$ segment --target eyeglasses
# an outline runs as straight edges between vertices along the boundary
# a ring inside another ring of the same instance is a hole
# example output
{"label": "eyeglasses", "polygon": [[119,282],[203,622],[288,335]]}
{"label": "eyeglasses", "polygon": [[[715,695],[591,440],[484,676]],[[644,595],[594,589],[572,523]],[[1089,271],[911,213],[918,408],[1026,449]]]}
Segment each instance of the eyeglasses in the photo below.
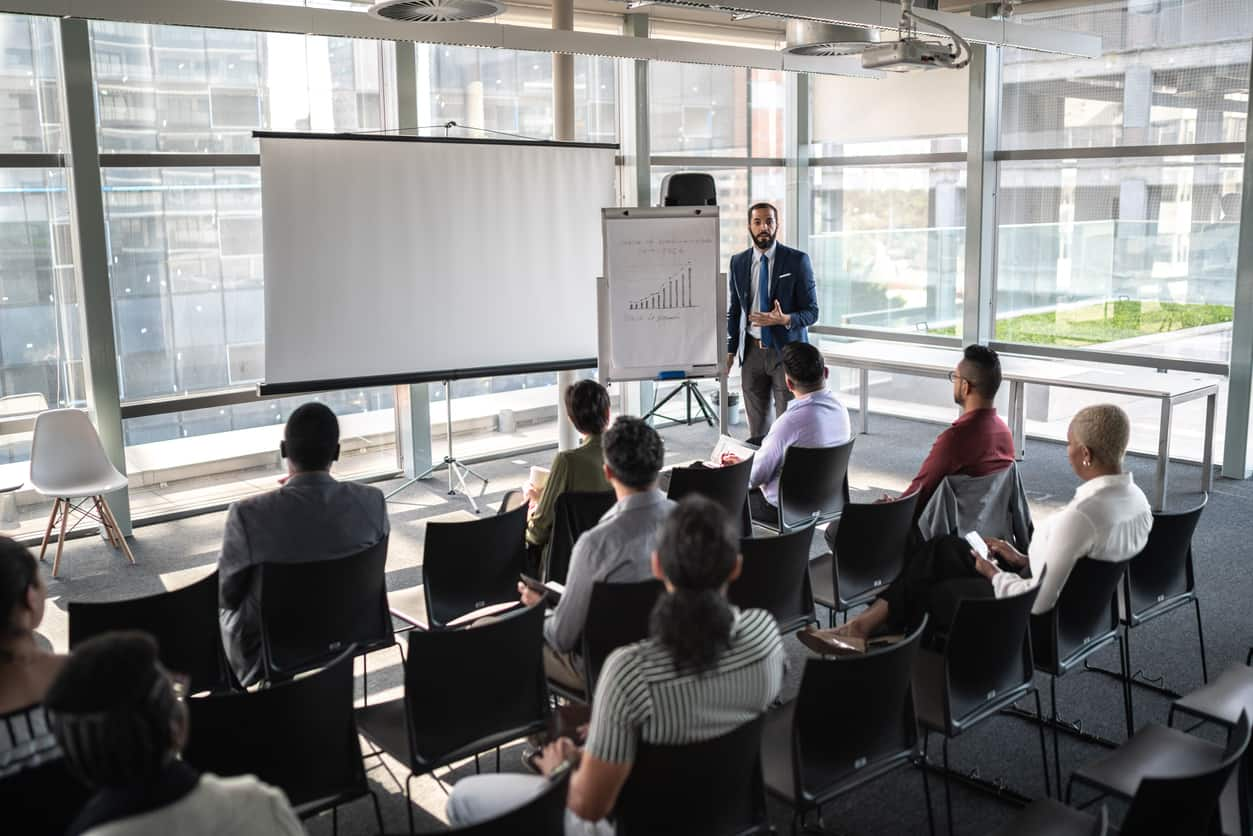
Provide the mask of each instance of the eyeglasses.
{"label": "eyeglasses", "polygon": [[966,378],[954,371],[950,371],[947,376],[949,382],[954,382],[959,379],[965,380]]}

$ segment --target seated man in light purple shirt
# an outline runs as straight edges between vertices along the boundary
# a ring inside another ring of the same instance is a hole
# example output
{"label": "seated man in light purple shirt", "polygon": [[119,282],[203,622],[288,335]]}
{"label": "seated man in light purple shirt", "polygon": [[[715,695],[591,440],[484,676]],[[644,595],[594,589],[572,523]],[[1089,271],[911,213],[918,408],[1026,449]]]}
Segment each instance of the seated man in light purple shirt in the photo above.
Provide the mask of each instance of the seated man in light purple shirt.
{"label": "seated man in light purple shirt", "polygon": [[[847,410],[826,387],[827,371],[820,350],[808,343],[797,342],[786,345],[781,352],[786,384],[793,396],[784,413],[772,425],[755,455],[750,480],[749,505],[754,520],[778,524],[777,498],[779,478],[785,452],[789,446],[830,447],[846,443],[851,437],[850,423]],[[729,453],[723,459],[723,464],[733,464],[739,459]]]}

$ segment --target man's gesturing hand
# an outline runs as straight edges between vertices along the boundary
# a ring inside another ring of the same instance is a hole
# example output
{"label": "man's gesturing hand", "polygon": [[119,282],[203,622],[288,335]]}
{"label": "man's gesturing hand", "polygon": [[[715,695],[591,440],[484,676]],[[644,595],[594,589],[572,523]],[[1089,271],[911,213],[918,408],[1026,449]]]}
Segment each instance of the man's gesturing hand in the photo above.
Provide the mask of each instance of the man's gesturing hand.
{"label": "man's gesturing hand", "polygon": [[780,303],[776,300],[772,309],[767,312],[750,314],[749,319],[752,324],[760,326],[787,326],[790,322],[790,315],[786,314],[781,311]]}

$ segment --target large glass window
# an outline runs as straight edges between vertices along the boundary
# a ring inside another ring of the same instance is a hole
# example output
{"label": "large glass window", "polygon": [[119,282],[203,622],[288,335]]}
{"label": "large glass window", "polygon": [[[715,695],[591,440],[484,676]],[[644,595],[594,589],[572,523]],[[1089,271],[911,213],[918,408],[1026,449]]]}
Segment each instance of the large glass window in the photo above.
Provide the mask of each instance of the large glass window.
{"label": "large glass window", "polygon": [[748,153],[748,73],[747,69],[651,61],[649,65],[649,92],[651,151],[652,155],[746,157]]}
{"label": "large glass window", "polygon": [[4,58],[0,65],[0,153],[32,152],[58,152],[62,150],[62,128],[60,110],[61,91],[56,19],[52,18],[0,14],[0,45]]}

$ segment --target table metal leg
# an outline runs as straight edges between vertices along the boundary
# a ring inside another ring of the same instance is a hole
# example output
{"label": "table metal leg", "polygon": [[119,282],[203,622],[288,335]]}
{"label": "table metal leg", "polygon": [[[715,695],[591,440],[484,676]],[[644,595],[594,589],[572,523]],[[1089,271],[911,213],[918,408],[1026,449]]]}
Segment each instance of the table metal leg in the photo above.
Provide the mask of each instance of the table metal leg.
{"label": "table metal leg", "polygon": [[859,374],[859,398],[860,420],[860,434],[868,434],[869,424],[869,369],[861,368]]}
{"label": "table metal leg", "polygon": [[1009,423],[1017,460],[1025,459],[1025,415],[1024,392],[1025,386],[1022,381],[1010,380],[1009,407]]}
{"label": "table metal leg", "polygon": [[1153,503],[1153,510],[1158,511],[1162,510],[1166,499],[1171,432],[1171,427],[1173,412],[1173,403],[1170,398],[1162,398],[1161,413],[1159,428],[1159,447]]}
{"label": "table metal leg", "polygon": [[1213,480],[1213,444],[1214,428],[1216,417],[1216,406],[1217,392],[1208,396],[1206,402],[1206,416],[1201,480],[1202,491],[1207,494],[1211,492]]}

